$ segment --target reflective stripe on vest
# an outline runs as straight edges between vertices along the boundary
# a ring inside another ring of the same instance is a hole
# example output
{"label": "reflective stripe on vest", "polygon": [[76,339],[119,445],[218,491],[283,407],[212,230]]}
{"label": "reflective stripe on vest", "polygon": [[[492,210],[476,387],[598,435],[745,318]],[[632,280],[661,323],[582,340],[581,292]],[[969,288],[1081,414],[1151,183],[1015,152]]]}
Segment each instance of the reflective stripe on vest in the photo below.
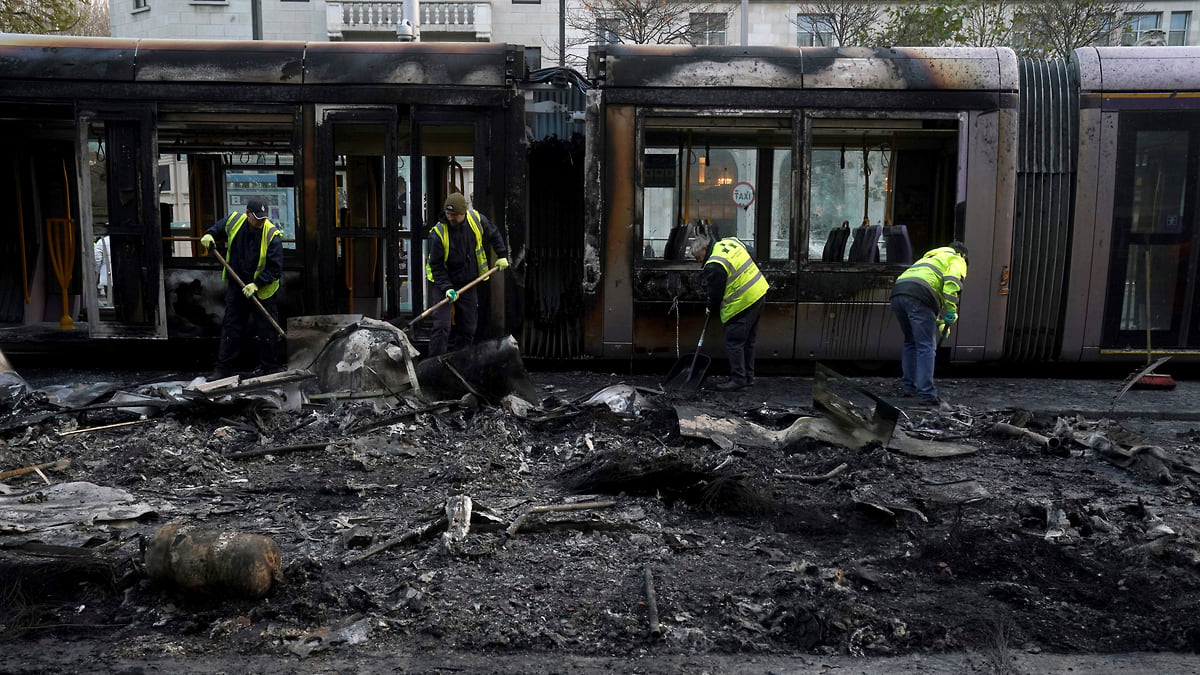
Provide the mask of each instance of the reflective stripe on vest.
{"label": "reflective stripe on vest", "polygon": [[[486,253],[483,246],[482,233],[479,221],[479,213],[471,208],[466,215],[466,220],[474,232],[477,244],[475,252],[478,266],[478,275],[481,276],[488,270]],[[439,238],[443,246],[443,266],[448,259],[449,251],[447,224],[439,222],[434,226],[433,231]],[[434,281],[431,265],[427,262],[427,277],[428,281]],[[489,276],[485,281],[491,281]]]}
{"label": "reflective stripe on vest", "polygon": [[958,300],[957,295],[944,294],[943,289],[946,281],[953,281],[961,291],[964,287],[965,266],[963,266],[964,275],[960,276],[949,272],[957,267],[957,262],[961,260],[960,254],[952,247],[942,247],[928,252],[918,261],[912,265],[899,276],[897,280],[908,279],[915,279],[928,285],[933,291],[941,306],[948,302],[956,304]]}
{"label": "reflective stripe on vest", "polygon": [[[267,259],[267,253],[270,242],[273,238],[282,236],[280,231],[268,220],[264,220],[260,245],[259,257],[254,276],[254,280],[264,271]],[[226,221],[227,241],[227,249],[232,251],[234,238],[248,218],[245,213],[238,214],[234,213],[229,216]],[[277,291],[281,281],[277,279],[271,283],[259,288],[255,295],[261,300],[270,299]],[[235,216],[239,216],[231,227],[230,222]],[[222,272],[222,279],[226,280],[226,271]]]}
{"label": "reflective stripe on vest", "polygon": [[718,241],[714,246],[713,253],[705,264],[716,262],[724,266],[727,276],[727,281],[721,305],[720,318],[723,323],[752,305],[764,296],[769,288],[769,284],[743,244],[735,236]]}

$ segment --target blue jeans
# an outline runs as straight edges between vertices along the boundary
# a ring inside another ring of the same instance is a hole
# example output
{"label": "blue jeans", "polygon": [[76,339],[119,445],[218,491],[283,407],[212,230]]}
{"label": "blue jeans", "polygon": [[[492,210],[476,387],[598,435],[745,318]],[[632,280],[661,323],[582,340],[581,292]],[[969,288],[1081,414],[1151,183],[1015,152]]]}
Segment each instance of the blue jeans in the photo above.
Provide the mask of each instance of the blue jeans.
{"label": "blue jeans", "polygon": [[902,295],[891,297],[891,306],[904,336],[902,356],[902,381],[905,391],[917,393],[921,399],[935,399],[938,393],[933,381],[936,352],[936,312],[914,297]]}

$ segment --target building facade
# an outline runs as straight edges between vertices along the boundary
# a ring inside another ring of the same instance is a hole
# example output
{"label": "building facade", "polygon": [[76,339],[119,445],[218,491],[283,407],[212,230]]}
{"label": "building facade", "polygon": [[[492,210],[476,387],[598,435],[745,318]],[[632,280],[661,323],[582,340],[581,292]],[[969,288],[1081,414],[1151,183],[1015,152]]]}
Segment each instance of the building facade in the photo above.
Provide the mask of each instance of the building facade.
{"label": "building facade", "polygon": [[[396,41],[397,29],[403,18],[403,2],[399,0],[110,0],[110,18],[113,37],[241,40]],[[563,26],[559,3],[552,0],[422,0],[419,5],[418,39],[433,42],[460,41],[506,42],[527,47],[527,62],[532,69],[559,63],[561,35],[566,35],[566,63],[580,67],[586,59],[587,37]],[[698,44],[742,44],[761,45],[836,46],[836,40],[822,24],[821,15],[804,3],[748,2],[744,18],[739,2],[707,6],[697,2],[691,20]],[[1199,44],[1192,21],[1200,6],[1197,0],[1164,0],[1138,5],[1127,30],[1114,32],[1108,42],[1113,45],[1184,45]],[[579,0],[567,0],[567,12],[574,12]]]}

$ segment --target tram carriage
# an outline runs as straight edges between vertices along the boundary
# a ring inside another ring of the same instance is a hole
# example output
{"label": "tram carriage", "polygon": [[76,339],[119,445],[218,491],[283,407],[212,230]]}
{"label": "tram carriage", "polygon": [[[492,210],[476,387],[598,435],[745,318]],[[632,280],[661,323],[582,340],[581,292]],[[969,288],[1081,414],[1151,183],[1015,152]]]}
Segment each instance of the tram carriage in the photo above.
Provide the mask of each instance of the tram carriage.
{"label": "tram carriage", "polygon": [[[31,335],[92,343],[110,338],[157,339],[209,338],[218,335],[223,285],[219,263],[198,246],[198,237],[214,222],[258,195],[268,200],[271,220],[284,232],[285,264],[282,295],[285,315],[342,313],[395,318],[423,305],[425,223],[433,223],[449,190],[463,191],[498,223],[523,223],[526,201],[524,104],[516,84],[524,74],[524,49],[502,44],[223,42],[8,36],[0,37],[0,130],[9,145],[0,175],[8,215],[0,224],[6,264],[0,267],[0,320],[7,342]],[[504,277],[485,292],[497,325],[504,326]],[[77,329],[37,333],[38,326],[67,326],[76,317],[85,320]],[[517,250],[523,245],[524,230],[510,227],[506,235]],[[112,253],[98,265],[92,245],[102,241]]]}
{"label": "tram carriage", "polygon": [[1200,355],[1196,285],[1200,253],[1196,205],[1200,146],[1200,50],[1193,48],[1089,48],[1077,50],[1071,62],[1018,59],[1009,49],[697,48],[610,45],[592,49],[589,75],[599,83],[589,126],[589,210],[585,277],[594,300],[585,318],[586,351],[599,357],[676,354],[702,327],[696,265],[686,253],[686,240],[699,228],[745,241],[772,285],[760,327],[759,356],[766,359],[899,359],[901,337],[888,303],[893,279],[926,250],[960,239],[969,246],[970,266],[957,326],[947,344],[952,360],[964,362],[1112,361],[1146,359],[1148,339],[1155,354]]}

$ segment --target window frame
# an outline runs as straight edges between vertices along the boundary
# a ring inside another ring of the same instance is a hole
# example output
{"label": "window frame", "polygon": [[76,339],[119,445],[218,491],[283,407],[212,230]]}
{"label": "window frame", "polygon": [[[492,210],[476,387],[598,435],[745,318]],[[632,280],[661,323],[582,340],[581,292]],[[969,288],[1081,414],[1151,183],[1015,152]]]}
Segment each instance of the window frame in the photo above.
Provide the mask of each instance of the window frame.
{"label": "window frame", "polygon": [[[1126,21],[1121,41],[1122,46],[1135,46],[1149,31],[1162,31],[1162,12],[1132,12],[1125,15]],[[1147,27],[1142,26],[1143,20],[1153,17],[1155,25]]]}
{"label": "window frame", "polygon": [[[686,256],[681,260],[673,260],[663,255],[649,257],[643,254],[646,241],[646,221],[644,160],[649,149],[678,147],[647,143],[647,130],[656,128],[664,130],[673,128],[667,125],[656,126],[653,121],[687,123],[679,130],[711,129],[714,136],[719,135],[722,129],[752,129],[770,127],[773,120],[779,133],[789,136],[785,145],[757,144],[750,146],[755,151],[753,162],[756,186],[754,200],[750,207],[753,211],[753,241],[748,243],[752,248],[759,264],[794,266],[796,251],[796,197],[782,204],[778,195],[763,192],[763,182],[770,179],[772,187],[783,184],[795,196],[800,116],[794,110],[726,108],[701,111],[690,109],[656,108],[641,108],[637,111],[635,153],[639,159],[632,175],[636,195],[634,211],[635,267],[658,269],[695,269],[695,261]],[[772,224],[772,209],[781,208],[787,231],[787,250],[785,256],[776,258],[770,256]],[[787,176],[774,176],[763,149],[782,150],[790,153],[790,169]],[[677,180],[686,175],[684,168],[676,165]],[[693,144],[692,153],[703,152],[703,146]],[[721,231],[720,236],[733,236],[738,233]],[[756,127],[752,122],[763,120],[763,127]],[[678,183],[673,189],[682,189]],[[667,228],[668,235],[674,226]]]}
{"label": "window frame", "polygon": [[[906,110],[885,114],[825,109],[807,109],[802,112],[804,133],[799,166],[800,175],[796,206],[794,242],[792,254],[798,261],[801,270],[828,270],[841,268],[869,266],[875,268],[905,268],[908,264],[881,259],[877,262],[851,262],[847,259],[827,262],[811,255],[813,227],[811,215],[813,183],[812,177],[813,150],[820,147],[814,137],[822,135],[820,129],[836,129],[832,125],[824,126],[827,122],[845,123],[848,131],[872,128],[883,130],[901,123],[924,123],[928,121],[952,123],[956,149],[955,166],[956,172],[954,202],[966,200],[961,168],[965,161],[968,139],[967,120],[960,111]],[[920,245],[910,231],[914,257],[923,252],[916,250]],[[914,127],[911,131],[926,133],[937,131]],[[851,222],[851,230],[861,224]]]}
{"label": "window frame", "polygon": [[597,44],[620,44],[622,41],[620,36],[621,24],[621,19],[618,17],[598,17],[596,20]]}
{"label": "window frame", "polygon": [[[830,14],[803,12],[797,13],[796,24],[797,30],[796,34],[797,46],[804,47],[834,47],[838,46],[832,30],[821,31],[818,21],[828,21],[832,18]],[[804,19],[808,21],[808,26],[811,30],[804,32],[801,23]],[[809,36],[808,44],[804,44],[801,35]]]}
{"label": "window frame", "polygon": [[[1190,28],[1190,11],[1172,11],[1169,16],[1167,46],[1187,46]],[[1175,25],[1176,16],[1182,19],[1182,27],[1177,29]],[[1179,41],[1175,42],[1178,36]]]}
{"label": "window frame", "polygon": [[[728,20],[726,13],[716,12],[691,12],[689,16],[689,26],[692,38],[691,45],[696,46],[702,45],[723,46],[727,44]],[[703,36],[703,41],[695,40],[696,36]],[[719,41],[713,41],[713,37],[719,35]],[[719,21],[719,28],[715,28],[713,24]],[[700,23],[704,24],[698,27]]]}

